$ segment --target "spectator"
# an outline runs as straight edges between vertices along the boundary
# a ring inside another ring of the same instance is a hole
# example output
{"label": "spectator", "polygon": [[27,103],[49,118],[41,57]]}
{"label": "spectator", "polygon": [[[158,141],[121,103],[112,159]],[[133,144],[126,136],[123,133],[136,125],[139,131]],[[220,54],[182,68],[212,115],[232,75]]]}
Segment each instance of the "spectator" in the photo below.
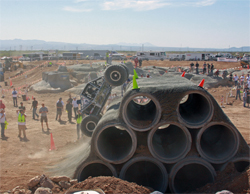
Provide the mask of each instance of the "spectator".
{"label": "spectator", "polygon": [[139,64],[140,69],[142,66],[142,60],[141,58],[138,60]]}
{"label": "spectator", "polygon": [[209,63],[207,64],[208,72],[209,73],[210,73],[210,69],[211,67]]}
{"label": "spectator", "polygon": [[1,131],[1,138],[4,139],[6,138],[5,133],[4,135],[5,127],[6,115],[4,110],[2,107],[0,110],[0,117]]}
{"label": "spectator", "polygon": [[198,67],[199,69],[199,64],[200,63],[196,62],[196,74],[199,74],[199,70]]}
{"label": "spectator", "polygon": [[5,104],[2,103],[2,100],[0,100],[0,109],[4,109],[3,110],[5,109]]}
{"label": "spectator", "polygon": [[236,88],[236,101],[238,96],[239,96],[240,101],[241,99],[240,91],[241,87],[241,86],[239,82]]}
{"label": "spectator", "polygon": [[38,120],[39,116],[36,112],[37,110],[38,102],[35,97],[34,99],[33,97],[33,102],[32,103],[31,110],[33,107],[33,118],[34,120],[36,115]]}
{"label": "spectator", "polygon": [[68,100],[66,106],[66,110],[68,113],[68,119],[70,123],[72,119],[72,107],[73,107],[71,103],[70,104],[70,100]]}
{"label": "spectator", "polygon": [[16,113],[17,111],[18,121],[18,125],[19,133],[18,137],[21,139],[21,132],[23,132],[24,140],[27,140],[25,129],[26,129],[26,113],[25,115],[24,110],[17,110]]}
{"label": "spectator", "polygon": [[112,62],[112,50],[109,55],[109,63],[111,66]]}
{"label": "spectator", "polygon": [[16,92],[15,87],[12,92],[13,101],[14,107],[17,107],[17,90]]}
{"label": "spectator", "polygon": [[152,78],[148,73],[146,77],[148,78]]}
{"label": "spectator", "polygon": [[137,56],[134,60],[135,64],[135,68],[137,68],[138,63],[138,59]]}
{"label": "spectator", "polygon": [[244,82],[245,78],[243,73],[240,78],[241,87],[242,86],[244,86]]}
{"label": "spectator", "polygon": [[62,98],[59,98],[59,99],[56,104],[57,110],[56,119],[56,121],[59,115],[59,123],[61,121],[61,117],[63,108]]}
{"label": "spectator", "polygon": [[43,124],[43,120],[45,122],[47,127],[47,131],[49,131],[48,122],[47,116],[48,110],[47,106],[46,108],[45,105],[46,104],[42,103],[42,107],[39,109],[39,113],[41,113],[41,121],[42,131],[44,131]]}
{"label": "spectator", "polygon": [[213,76],[213,74],[214,66],[212,62],[211,64],[211,72]]}
{"label": "spectator", "polygon": [[247,97],[247,89],[245,89],[243,93],[243,107],[246,107]]}
{"label": "spectator", "polygon": [[233,80],[233,76],[231,72],[229,78],[229,81],[232,81]]}
{"label": "spectator", "polygon": [[76,119],[77,117],[77,138],[79,141],[80,137],[81,123],[82,119],[82,115],[79,109],[78,112]]}
{"label": "spectator", "polygon": [[72,103],[74,111],[75,116],[75,120],[77,115],[78,110],[78,106],[76,97],[74,97]]}
{"label": "spectator", "polygon": [[20,102],[19,110],[22,110],[20,109],[24,110],[25,113],[26,109],[24,105],[23,107],[23,102]]}
{"label": "spectator", "polygon": [[108,64],[109,57],[109,53],[107,51],[106,56],[106,64]]}
{"label": "spectator", "polygon": [[235,87],[236,86],[238,85],[238,79],[239,79],[236,73],[234,76]]}
{"label": "spectator", "polygon": [[206,72],[206,66],[207,66],[206,62],[204,62],[203,67],[203,74],[207,73]]}
{"label": "spectator", "polygon": [[193,70],[194,64],[195,63],[191,62],[190,67],[190,71],[192,74]]}
{"label": "spectator", "polygon": [[70,101],[71,105],[73,100],[70,93],[69,96],[68,102],[69,101]]}

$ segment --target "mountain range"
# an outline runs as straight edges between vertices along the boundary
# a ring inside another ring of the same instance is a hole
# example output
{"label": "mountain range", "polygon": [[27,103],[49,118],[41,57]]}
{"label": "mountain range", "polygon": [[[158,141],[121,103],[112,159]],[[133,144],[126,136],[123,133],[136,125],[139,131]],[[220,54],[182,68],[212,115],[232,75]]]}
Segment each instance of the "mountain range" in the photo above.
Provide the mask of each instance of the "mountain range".
{"label": "mountain range", "polygon": [[175,52],[185,51],[189,52],[190,51],[195,52],[193,51],[216,52],[250,52],[250,46],[245,46],[237,48],[236,47],[224,48],[201,48],[179,47],[159,47],[147,42],[145,43],[126,43],[122,42],[115,44],[111,44],[101,45],[81,43],[79,44],[74,43],[54,42],[49,42],[41,40],[30,40],[15,39],[11,40],[0,40],[0,50],[56,50],[104,50],[127,51],[147,51],[151,50],[156,51],[177,51]]}

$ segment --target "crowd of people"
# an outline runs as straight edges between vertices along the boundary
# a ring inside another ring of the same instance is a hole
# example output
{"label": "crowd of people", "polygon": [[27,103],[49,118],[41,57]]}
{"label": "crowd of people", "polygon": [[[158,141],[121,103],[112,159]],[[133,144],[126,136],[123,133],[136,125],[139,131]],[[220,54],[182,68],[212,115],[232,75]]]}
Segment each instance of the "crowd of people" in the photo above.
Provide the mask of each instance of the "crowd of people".
{"label": "crowd of people", "polygon": [[[14,87],[12,93],[13,102],[13,106],[18,108],[16,111],[18,127],[18,137],[19,137],[21,141],[27,141],[28,139],[26,133],[26,116],[27,118],[26,112],[26,108],[27,107],[23,106],[23,102],[20,102],[20,106],[18,107],[17,104],[17,93]],[[67,113],[68,120],[71,124],[72,122],[72,118],[75,118],[77,125],[76,127],[77,131],[77,139],[80,139],[82,135],[80,137],[80,127],[83,116],[81,112],[80,110],[79,112],[79,104],[77,101],[76,97],[71,98],[70,94],[66,104],[65,109]],[[33,120],[39,120],[40,117],[42,132],[46,133],[50,133],[50,129],[48,123],[48,119],[47,115],[49,111],[47,107],[46,108],[45,103],[41,103],[41,107],[39,109],[37,114],[38,104],[38,102],[34,96],[31,106],[30,110],[32,110],[32,114]],[[4,103],[0,99],[0,117],[1,133],[1,137],[2,139],[6,139],[5,132],[7,121],[5,110],[6,107]],[[60,97],[59,99],[56,103],[56,116],[55,120],[62,121],[61,119],[62,113],[64,109],[64,103]],[[44,130],[45,127],[47,128],[47,131]],[[46,126],[44,126],[44,122],[45,124]]]}
{"label": "crowd of people", "polygon": [[[213,75],[214,67],[213,63],[211,63],[211,65],[208,63],[204,62],[202,70],[203,75],[204,74],[209,74],[209,72],[212,76]],[[199,66],[200,66],[198,62],[197,60],[195,65],[193,62],[191,62],[190,67],[190,72],[193,73],[194,73],[194,69],[196,70],[196,74],[199,74]]]}

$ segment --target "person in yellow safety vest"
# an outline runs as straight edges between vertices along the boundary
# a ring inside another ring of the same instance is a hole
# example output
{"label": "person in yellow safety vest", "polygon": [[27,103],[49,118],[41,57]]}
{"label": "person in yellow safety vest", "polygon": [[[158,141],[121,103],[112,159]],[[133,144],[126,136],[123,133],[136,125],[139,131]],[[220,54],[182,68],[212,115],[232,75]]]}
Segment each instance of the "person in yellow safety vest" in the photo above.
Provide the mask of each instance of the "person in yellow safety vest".
{"label": "person in yellow safety vest", "polygon": [[108,64],[109,57],[109,53],[107,51],[106,56],[106,63]]}
{"label": "person in yellow safety vest", "polygon": [[17,112],[18,120],[18,125],[19,133],[18,138],[19,136],[20,140],[22,140],[21,136],[21,132],[23,132],[23,140],[27,140],[25,141],[29,140],[27,139],[25,130],[26,128],[26,113],[25,115],[24,110],[21,109],[16,111]]}
{"label": "person in yellow safety vest", "polygon": [[81,123],[82,119],[82,115],[80,111],[81,110],[78,110],[78,114],[76,118],[77,118],[77,138],[79,141],[80,137]]}

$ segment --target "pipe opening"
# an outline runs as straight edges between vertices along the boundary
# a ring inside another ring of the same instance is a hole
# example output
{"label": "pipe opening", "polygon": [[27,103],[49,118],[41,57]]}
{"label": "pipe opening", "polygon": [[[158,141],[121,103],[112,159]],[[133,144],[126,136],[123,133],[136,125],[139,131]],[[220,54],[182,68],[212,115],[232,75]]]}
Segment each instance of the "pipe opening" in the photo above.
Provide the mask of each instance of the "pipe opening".
{"label": "pipe opening", "polygon": [[94,177],[101,176],[114,176],[114,175],[110,168],[105,165],[101,163],[92,163],[84,167],[79,176],[78,181],[81,182],[79,181],[84,181],[86,179],[90,176]]}
{"label": "pipe opening", "polygon": [[111,126],[102,131],[99,136],[97,142],[97,147],[102,157],[110,161],[117,161],[121,160],[125,158],[130,154],[132,149],[133,149],[133,143],[132,138],[126,129],[125,131],[124,128],[120,129],[120,127],[117,128],[116,126]]}
{"label": "pipe opening", "polygon": [[192,164],[185,165],[181,168],[178,171],[173,179],[175,192],[178,193],[190,192],[196,190],[196,189],[214,181],[214,176],[210,170],[203,165],[195,163],[190,163]]}
{"label": "pipe opening", "polygon": [[125,104],[125,120],[127,120],[128,124],[135,128],[144,129],[152,125],[155,120],[156,122],[159,113],[158,112],[157,107],[154,101],[155,100],[153,100],[147,96],[145,96],[137,95],[131,99],[127,105],[127,107]]}
{"label": "pipe opening", "polygon": [[191,146],[191,142],[189,142],[189,139],[183,129],[175,125],[171,124],[172,125],[163,125],[158,128],[155,132],[152,138],[152,142],[153,152],[157,154],[160,158],[162,158],[167,161],[177,159],[182,156],[184,157],[189,150]]}
{"label": "pipe opening", "polygon": [[184,96],[179,105],[179,113],[184,122],[190,127],[197,126],[198,124],[198,126],[202,124],[208,120],[211,115],[212,111],[212,108],[207,98],[204,96],[200,94],[196,93],[191,93],[191,94]]}
{"label": "pipe opening", "polygon": [[232,152],[234,152],[237,142],[236,135],[227,127],[223,125],[213,125],[209,127],[202,133],[200,143],[201,148],[204,154],[208,157],[217,160],[222,160],[226,158],[230,159],[230,157],[233,157]]}
{"label": "pipe opening", "polygon": [[244,171],[249,167],[250,163],[249,161],[237,161],[239,162],[234,162],[235,169],[239,172],[243,172]]}
{"label": "pipe opening", "polygon": [[138,184],[138,185],[142,185],[146,187],[152,188],[155,190],[162,191],[160,192],[165,192],[168,183],[167,182],[167,174],[166,170],[163,171],[158,165],[150,161],[138,161],[134,163],[133,163],[124,171],[120,174],[120,178],[124,180],[126,180],[130,182],[134,182]]}

